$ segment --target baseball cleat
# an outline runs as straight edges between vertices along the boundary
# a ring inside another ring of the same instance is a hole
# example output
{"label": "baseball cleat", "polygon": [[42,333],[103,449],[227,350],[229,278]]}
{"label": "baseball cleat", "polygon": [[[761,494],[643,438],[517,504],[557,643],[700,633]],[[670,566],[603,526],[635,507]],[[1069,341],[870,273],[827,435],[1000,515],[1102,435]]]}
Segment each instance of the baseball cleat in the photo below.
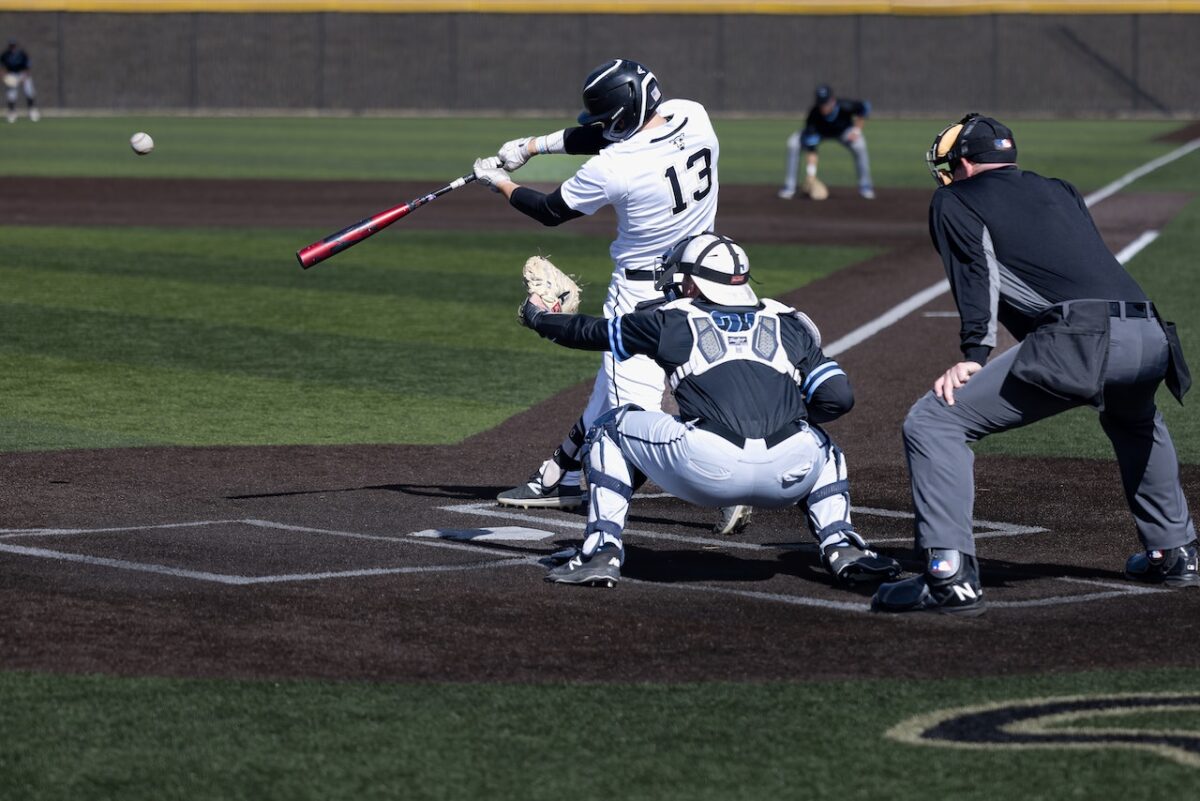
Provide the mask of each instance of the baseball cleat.
{"label": "baseball cleat", "polygon": [[613,545],[605,545],[595,551],[589,559],[578,553],[563,563],[549,570],[544,578],[545,582],[579,585],[614,587],[620,579],[621,553],[620,549]]}
{"label": "baseball cleat", "polygon": [[1193,540],[1190,544],[1167,550],[1152,550],[1132,555],[1126,562],[1125,575],[1129,579],[1146,583],[1160,584],[1173,588],[1200,587],[1200,550],[1198,550],[1197,541]]}
{"label": "baseball cleat", "polygon": [[957,571],[947,578],[941,578],[928,572],[899,581],[882,584],[877,590],[871,602],[871,611],[895,613],[926,611],[963,616],[977,616],[983,614],[985,610],[976,557],[961,553],[961,563]]}
{"label": "baseball cleat", "polygon": [[869,549],[860,537],[854,535],[841,541],[829,545],[821,549],[821,561],[836,582],[850,585],[892,580],[901,574],[901,566],[894,558],[880,555]]}
{"label": "baseball cleat", "polygon": [[9,111],[6,115],[7,122],[11,124],[17,122],[17,115],[14,111]]}
{"label": "baseball cleat", "polygon": [[795,194],[795,189],[790,189],[784,188],[777,191],[777,197],[784,200],[790,200],[794,198]]}
{"label": "baseball cleat", "polygon": [[870,188],[860,189],[860,195],[863,199],[872,200],[876,197],[874,190]]}
{"label": "baseball cleat", "polygon": [[572,485],[561,483],[547,487],[542,481],[542,470],[538,469],[524,485],[499,493],[496,500],[500,505],[522,508],[544,508],[573,509],[586,503],[587,495],[578,484]]}
{"label": "baseball cleat", "polygon": [[713,533],[720,535],[733,535],[743,531],[750,525],[753,508],[748,505],[736,505],[721,508],[719,517],[713,528]]}
{"label": "baseball cleat", "polygon": [[29,109],[29,118],[31,122],[38,122],[40,119],[40,114],[39,110],[35,107]]}

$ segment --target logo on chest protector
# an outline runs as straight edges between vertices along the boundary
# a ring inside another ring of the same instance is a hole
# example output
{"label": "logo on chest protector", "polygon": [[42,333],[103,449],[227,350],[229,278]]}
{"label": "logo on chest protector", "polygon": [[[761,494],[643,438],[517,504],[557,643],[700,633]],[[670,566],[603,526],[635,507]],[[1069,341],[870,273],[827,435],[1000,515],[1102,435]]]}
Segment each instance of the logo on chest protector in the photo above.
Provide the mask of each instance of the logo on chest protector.
{"label": "logo on chest protector", "polygon": [[756,312],[733,313],[712,311],[711,316],[719,329],[728,332],[738,332],[750,330],[754,325]]}

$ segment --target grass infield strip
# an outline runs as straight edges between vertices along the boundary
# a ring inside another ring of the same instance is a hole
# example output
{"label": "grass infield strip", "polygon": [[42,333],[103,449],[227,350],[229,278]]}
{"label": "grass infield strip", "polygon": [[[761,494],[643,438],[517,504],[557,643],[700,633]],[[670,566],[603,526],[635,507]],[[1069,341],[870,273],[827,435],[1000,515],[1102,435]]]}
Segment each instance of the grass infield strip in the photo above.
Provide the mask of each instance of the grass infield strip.
{"label": "grass infield strip", "polygon": [[[1069,776],[1072,798],[1135,800],[1190,797],[1198,769],[1142,752],[1115,749],[959,750],[906,744],[885,738],[885,731],[915,716],[991,702],[1152,691],[1194,693],[1200,672],[1188,669],[1138,673],[1101,672],[1039,677],[936,681],[852,681],[743,684],[623,685],[407,685],[54,676],[23,673],[0,673],[7,736],[0,741],[0,771],[5,797],[36,801],[56,799],[405,799],[511,798],[516,799],[887,799],[926,801],[935,785],[938,797],[1060,801]],[[1200,736],[1194,713],[1121,718],[1125,727],[1169,728]]]}

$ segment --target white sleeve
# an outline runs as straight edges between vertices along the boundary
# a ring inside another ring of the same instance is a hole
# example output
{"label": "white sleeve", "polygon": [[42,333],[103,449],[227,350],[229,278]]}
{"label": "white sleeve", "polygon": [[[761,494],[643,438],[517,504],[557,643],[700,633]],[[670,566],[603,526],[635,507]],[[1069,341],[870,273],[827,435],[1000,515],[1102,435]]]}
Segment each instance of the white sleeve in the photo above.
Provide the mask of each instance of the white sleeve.
{"label": "white sleeve", "polygon": [[611,203],[619,191],[617,176],[610,171],[604,159],[600,157],[592,157],[575,174],[561,185],[560,190],[563,199],[570,208],[586,215],[592,215],[601,208]]}

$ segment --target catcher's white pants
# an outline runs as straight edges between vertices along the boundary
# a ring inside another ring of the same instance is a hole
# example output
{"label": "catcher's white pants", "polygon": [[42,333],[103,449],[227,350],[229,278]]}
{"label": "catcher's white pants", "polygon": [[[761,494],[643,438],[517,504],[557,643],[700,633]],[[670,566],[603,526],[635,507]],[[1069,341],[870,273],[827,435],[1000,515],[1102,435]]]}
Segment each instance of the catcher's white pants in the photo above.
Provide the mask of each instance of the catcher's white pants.
{"label": "catcher's white pants", "polygon": [[[844,457],[820,428],[809,425],[769,450],[762,439],[748,440],[742,448],[711,432],[695,428],[664,412],[620,410],[605,416],[590,433],[585,462],[589,485],[589,511],[583,551],[586,557],[606,543],[623,548],[622,537],[637,470],[674,496],[699,506],[716,507],[745,504],[761,507],[779,507],[804,503],[812,532],[839,531],[849,528],[849,501]],[[827,487],[835,491],[819,493],[819,499],[807,504],[809,496]]]}

